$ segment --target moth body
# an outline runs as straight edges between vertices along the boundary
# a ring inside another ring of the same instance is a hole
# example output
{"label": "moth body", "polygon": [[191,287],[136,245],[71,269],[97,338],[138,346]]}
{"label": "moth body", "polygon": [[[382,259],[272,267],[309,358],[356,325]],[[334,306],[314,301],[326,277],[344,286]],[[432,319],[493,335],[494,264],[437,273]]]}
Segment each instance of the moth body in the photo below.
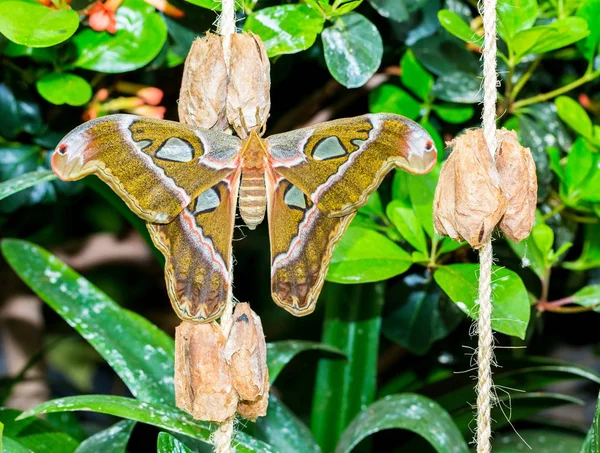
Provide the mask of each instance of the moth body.
{"label": "moth body", "polygon": [[261,139],[254,129],[248,138],[244,140],[241,153],[241,163],[242,171],[239,195],[239,208],[241,217],[249,229],[253,230],[262,222],[265,216],[267,201],[265,185],[265,165],[267,165],[267,153]]}

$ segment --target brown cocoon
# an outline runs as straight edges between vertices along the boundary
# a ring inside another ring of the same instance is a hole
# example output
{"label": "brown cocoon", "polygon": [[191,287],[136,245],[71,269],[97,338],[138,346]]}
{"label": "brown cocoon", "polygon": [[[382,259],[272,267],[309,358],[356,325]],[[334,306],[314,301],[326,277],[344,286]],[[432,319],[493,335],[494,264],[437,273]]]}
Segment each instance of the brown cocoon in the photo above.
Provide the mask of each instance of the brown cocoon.
{"label": "brown cocoon", "polygon": [[218,35],[207,33],[205,37],[195,40],[186,59],[184,68],[178,108],[180,122],[192,126],[222,131],[229,130],[229,126],[226,114],[226,103],[228,78],[227,69],[223,54],[222,37]]}
{"label": "brown cocoon", "polygon": [[501,144],[496,156],[495,163],[500,176],[503,191],[508,199],[508,207],[499,225],[504,233],[511,241],[518,242],[529,236],[535,220],[537,197],[537,183],[536,168],[530,150],[521,146],[515,132],[503,129],[498,132],[498,140]]}
{"label": "brown cocoon", "polygon": [[248,401],[240,400],[238,404],[237,411],[240,416],[251,421],[256,421],[257,417],[265,416],[267,412],[269,396],[269,383],[268,374],[265,373],[263,387],[264,391],[255,401]]}
{"label": "brown cocoon", "polygon": [[175,381],[176,405],[198,419],[219,422],[223,422],[235,415],[238,399],[238,395],[232,384],[230,369],[225,356],[226,341],[218,323],[195,323],[184,321],[176,328]]}
{"label": "brown cocoon", "polygon": [[507,209],[507,198],[502,190],[500,177],[489,152],[481,129],[468,131],[449,144],[454,149],[441,171],[434,199],[434,224],[437,232],[457,240],[466,240],[474,248],[478,248],[489,239],[495,227],[500,221]]}
{"label": "brown cocoon", "polygon": [[229,83],[227,95],[227,119],[241,138],[247,137],[252,129],[257,128],[261,129],[265,126],[270,110],[270,63],[261,39],[256,35],[245,33],[238,33],[231,36]]}

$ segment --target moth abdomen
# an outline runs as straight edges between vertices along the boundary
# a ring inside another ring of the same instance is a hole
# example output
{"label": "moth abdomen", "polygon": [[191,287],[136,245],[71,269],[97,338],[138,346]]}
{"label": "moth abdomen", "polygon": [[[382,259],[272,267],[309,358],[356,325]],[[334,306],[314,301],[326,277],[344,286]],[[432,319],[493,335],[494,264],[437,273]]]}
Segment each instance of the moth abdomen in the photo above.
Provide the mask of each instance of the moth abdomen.
{"label": "moth abdomen", "polygon": [[250,169],[243,169],[239,195],[239,208],[241,216],[248,228],[253,229],[263,221],[266,210],[266,194],[264,176],[264,171],[261,169],[248,168]]}

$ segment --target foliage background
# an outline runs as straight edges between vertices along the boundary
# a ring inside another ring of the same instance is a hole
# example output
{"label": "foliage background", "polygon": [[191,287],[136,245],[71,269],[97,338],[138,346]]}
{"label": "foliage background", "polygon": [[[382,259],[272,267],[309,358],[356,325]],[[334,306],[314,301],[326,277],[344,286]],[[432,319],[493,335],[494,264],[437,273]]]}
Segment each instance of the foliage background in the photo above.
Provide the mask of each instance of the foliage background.
{"label": "foliage background", "polygon": [[[0,2],[0,224],[2,241],[2,342],[0,396],[4,405],[26,409],[51,399],[27,414],[52,412],[45,421],[15,420],[18,410],[0,410],[5,452],[180,451],[184,442],[191,451],[204,451],[211,427],[191,420],[173,407],[171,336],[178,321],[170,309],[163,282],[161,257],[149,245],[144,227],[105,186],[92,178],[68,184],[57,181],[48,170],[49,154],[63,135],[85,119],[120,111],[175,119],[182,64],[193,38],[211,28],[218,4],[211,0],[161,2],[129,0],[90,4],[83,0],[45,2],[4,0]],[[261,315],[269,344],[269,364],[274,387],[270,414],[258,423],[240,425],[238,451],[345,452],[360,442],[356,450],[464,452],[471,437],[472,375],[470,325],[475,316],[476,255],[463,245],[434,235],[431,222],[431,202],[440,166],[423,178],[393,173],[364,207],[338,246],[317,311],[307,318],[293,318],[270,302],[268,236],[264,225],[252,233],[236,230],[235,294]],[[499,3],[500,125],[517,131],[523,144],[530,147],[538,168],[538,219],[531,238],[518,245],[497,237],[494,246],[499,265],[494,275],[495,321],[499,349],[496,381],[501,402],[495,412],[496,452],[524,451],[524,445],[508,424],[507,415],[535,452],[599,452],[594,406],[598,389],[596,311],[600,305],[600,92],[600,0],[506,0]],[[372,112],[395,112],[417,120],[429,130],[441,151],[444,141],[479,123],[481,21],[474,2],[454,0],[308,0],[298,3],[261,0],[244,3],[238,11],[238,27],[260,34],[272,59],[272,110],[267,133],[277,133],[317,121]],[[40,244],[84,275],[83,279],[35,244]],[[47,305],[31,297],[32,289]]]}

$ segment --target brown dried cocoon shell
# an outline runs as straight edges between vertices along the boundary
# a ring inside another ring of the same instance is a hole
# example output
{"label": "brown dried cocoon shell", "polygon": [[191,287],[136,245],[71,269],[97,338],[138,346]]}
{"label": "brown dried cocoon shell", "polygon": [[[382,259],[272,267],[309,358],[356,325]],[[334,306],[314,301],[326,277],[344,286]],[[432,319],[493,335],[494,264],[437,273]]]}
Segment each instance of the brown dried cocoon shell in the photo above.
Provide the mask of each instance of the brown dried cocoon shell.
{"label": "brown dried cocoon shell", "polygon": [[264,391],[255,401],[248,401],[240,400],[238,404],[237,411],[240,416],[251,421],[256,421],[257,417],[265,416],[267,412],[269,396],[269,383],[268,374],[265,374],[263,387]]}
{"label": "brown dried cocoon shell", "polygon": [[247,137],[252,129],[257,128],[262,129],[266,123],[270,110],[270,63],[262,41],[257,35],[245,33],[238,33],[231,36],[230,61],[229,81],[227,97],[227,118],[229,122],[241,138]]}
{"label": "brown dried cocoon shell", "polygon": [[434,201],[434,220],[436,231],[458,240],[464,239],[474,248],[479,248],[491,235],[507,209],[507,199],[501,187],[501,180],[485,142],[482,131],[478,129],[468,131],[450,143],[453,149],[451,157],[440,173]]}
{"label": "brown dried cocoon shell", "polygon": [[238,399],[238,395],[232,384],[230,369],[225,356],[226,340],[218,324],[214,323],[195,323],[184,321],[176,328],[175,381],[176,405],[198,419],[219,422],[223,422],[235,415]]}
{"label": "brown dried cocoon shell", "polygon": [[226,105],[228,76],[226,63],[223,55],[222,36],[208,33],[203,37],[194,41],[185,62],[178,108],[180,122],[191,126],[222,131],[230,130],[226,114]]}
{"label": "brown dried cocoon shell", "polygon": [[[225,356],[231,370],[232,382],[241,400],[253,402],[269,390],[268,381],[268,372],[266,362],[266,344],[260,318],[251,310],[249,303],[238,303],[235,308],[232,319],[232,324],[225,349]],[[267,383],[265,387],[265,376]]]}
{"label": "brown dried cocoon shell", "polygon": [[519,144],[516,133],[502,128],[498,133],[498,140],[501,144],[496,156],[495,163],[501,179],[502,188],[508,199],[508,206],[499,226],[506,236],[514,242],[518,242],[529,236],[535,220],[537,199],[537,184],[536,167],[529,148],[525,148]]}

